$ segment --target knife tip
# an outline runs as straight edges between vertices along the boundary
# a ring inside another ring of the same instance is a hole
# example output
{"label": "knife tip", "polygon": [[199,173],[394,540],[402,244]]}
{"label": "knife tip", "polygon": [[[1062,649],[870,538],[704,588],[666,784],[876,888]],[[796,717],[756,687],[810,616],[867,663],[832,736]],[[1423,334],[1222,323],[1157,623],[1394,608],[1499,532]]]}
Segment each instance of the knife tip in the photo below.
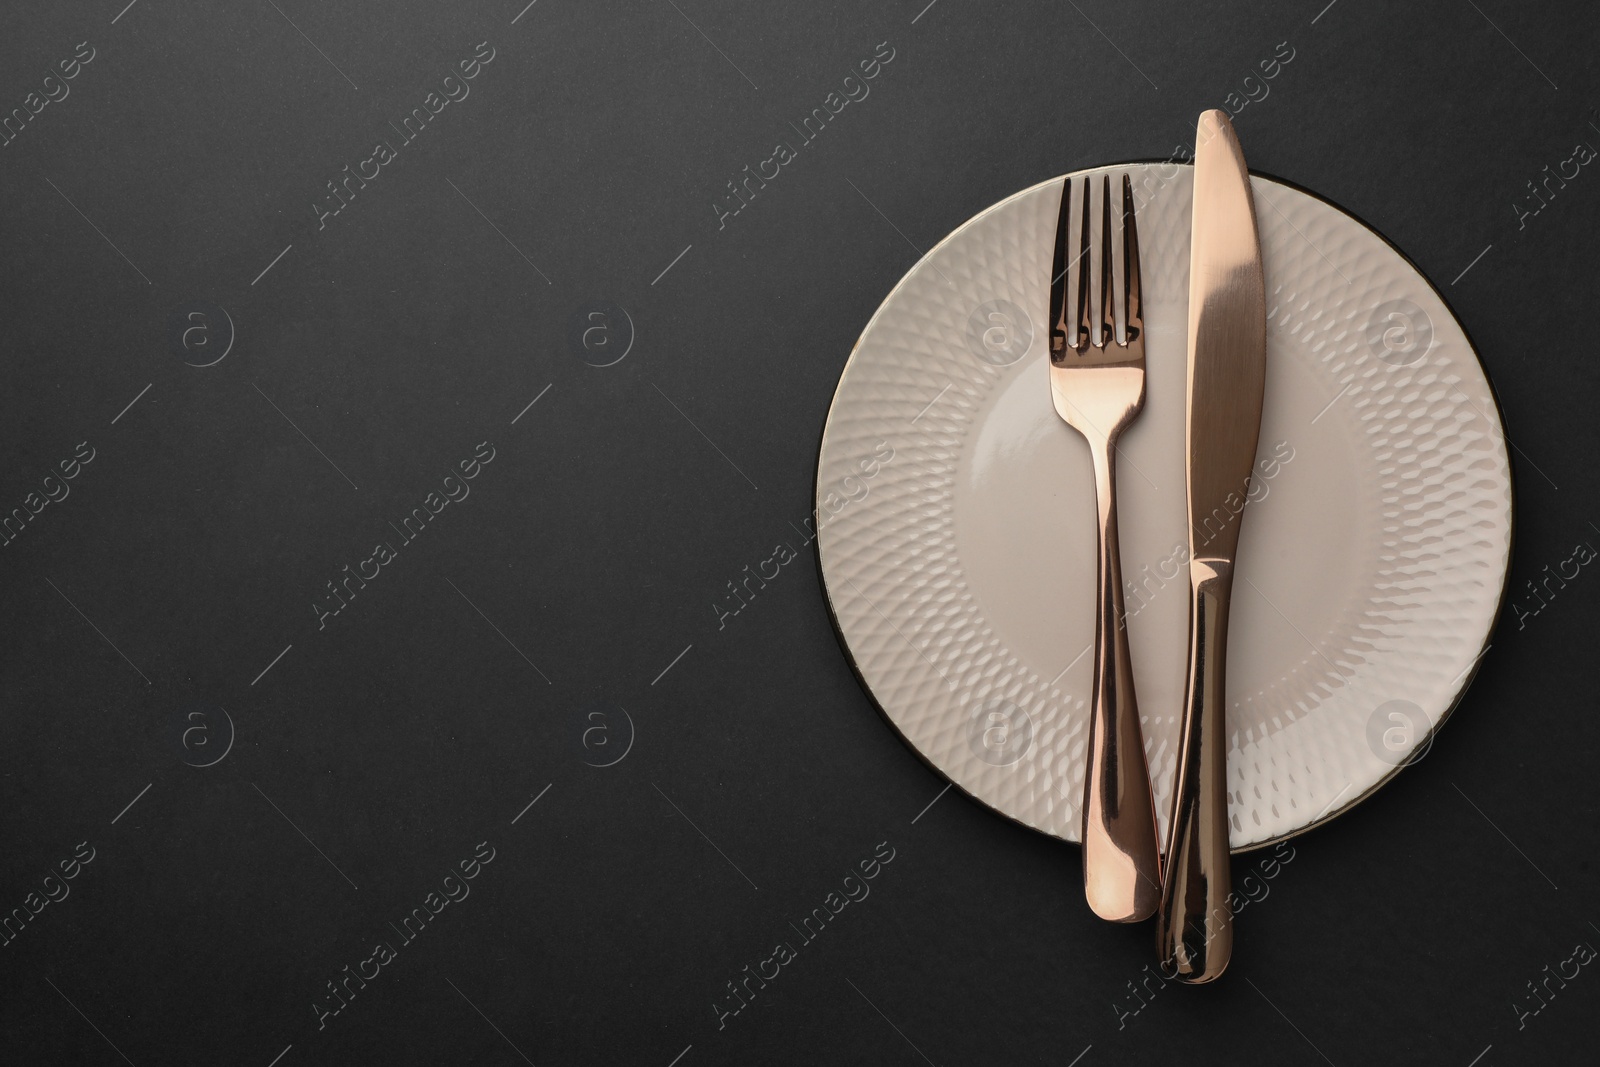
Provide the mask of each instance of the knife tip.
{"label": "knife tip", "polygon": [[1226,111],[1218,109],[1211,109],[1201,113],[1197,122],[1196,141],[1196,157],[1197,165],[1200,156],[1220,151],[1223,155],[1234,157],[1239,167],[1243,167],[1243,156],[1238,136]]}
{"label": "knife tip", "polygon": [[1231,121],[1226,111],[1219,109],[1208,109],[1200,114],[1197,125],[1201,136],[1215,133],[1225,129],[1231,129]]}

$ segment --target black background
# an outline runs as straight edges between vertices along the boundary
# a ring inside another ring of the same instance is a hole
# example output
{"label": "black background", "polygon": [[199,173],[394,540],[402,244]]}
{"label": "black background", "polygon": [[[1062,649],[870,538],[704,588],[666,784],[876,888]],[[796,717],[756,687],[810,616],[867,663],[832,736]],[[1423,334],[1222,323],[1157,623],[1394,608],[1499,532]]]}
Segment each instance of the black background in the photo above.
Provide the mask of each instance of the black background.
{"label": "black background", "polygon": [[[6,356],[0,506],[8,514],[85,440],[96,458],[5,548],[0,903],[7,915],[83,840],[96,858],[0,952],[0,1060],[22,1063],[680,1063],[1564,1063],[1588,1061],[1600,977],[1585,969],[1536,1015],[1526,986],[1600,936],[1593,857],[1594,645],[1600,581],[1586,569],[1536,615],[1507,610],[1474,686],[1427,758],[1355,811],[1295,842],[1266,899],[1242,912],[1233,969],[1214,987],[1166,987],[1135,1015],[1127,986],[1152,959],[1152,930],[1101,925],[1083,906],[1078,852],[991,815],[942,785],[877,717],[838,648],[812,564],[792,568],[720,631],[710,603],[809,514],[816,440],[853,339],[921,250],[988,204],[1051,175],[1112,160],[1167,157],[1285,41],[1296,57],[1235,120],[1252,167],[1307,186],[1365,219],[1409,254],[1449,298],[1485,360],[1504,405],[1519,494],[1510,601],[1597,531],[1594,306],[1600,177],[1587,167],[1535,216],[1525,183],[1595,145],[1597,11],[1581,4],[1303,2],[742,4],[724,0],[506,0],[427,4],[101,0],[8,8],[0,38],[0,110],[8,113],[84,40],[96,56],[0,154],[0,343]],[[713,1003],[882,841],[895,851],[871,889],[721,1030]],[[323,630],[309,605],[484,440],[495,460]],[[885,40],[895,58],[783,175],[719,230],[714,201]],[[496,58],[320,232],[311,203],[484,40]],[[341,1012],[319,1025],[314,1002],[484,840],[495,860]],[[193,300],[225,308],[237,336],[220,364],[191,368],[168,340],[173,314]],[[620,364],[591,367],[567,341],[572,320],[608,301],[625,309],[636,338]],[[224,707],[237,733],[225,759],[200,769],[227,737],[212,711],[206,749],[178,741],[195,707]]]}

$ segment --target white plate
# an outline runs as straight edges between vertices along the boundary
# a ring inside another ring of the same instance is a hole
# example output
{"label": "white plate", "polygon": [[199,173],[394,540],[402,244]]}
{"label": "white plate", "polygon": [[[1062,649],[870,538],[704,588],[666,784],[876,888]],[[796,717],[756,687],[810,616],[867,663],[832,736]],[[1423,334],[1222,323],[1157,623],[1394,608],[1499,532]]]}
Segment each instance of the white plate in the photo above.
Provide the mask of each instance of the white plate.
{"label": "white plate", "polygon": [[[1512,534],[1512,481],[1497,404],[1471,344],[1431,284],[1380,236],[1330,204],[1285,184],[1253,176],[1268,296],[1268,369],[1257,473],[1243,526],[1232,613],[1228,668],[1229,808],[1235,850],[1270,843],[1344,811],[1422,753],[1470,680],[1500,608]],[[818,549],[826,590],[843,642],[871,696],[910,745],[958,787],[1003,814],[1061,839],[1078,840],[1093,632],[1095,525],[1092,474],[1087,444],[1053,412],[1047,385],[1047,284],[1062,180],[1057,178],[1018,193],[969,220],[925,256],[890,293],[855,345],[829,412],[817,472]],[[1148,363],[1147,405],[1121,441],[1120,520],[1128,609],[1136,688],[1163,834],[1170,804],[1184,675],[1187,616],[1183,450],[1191,168],[1144,163],[1082,172],[1133,175],[1139,207]]]}

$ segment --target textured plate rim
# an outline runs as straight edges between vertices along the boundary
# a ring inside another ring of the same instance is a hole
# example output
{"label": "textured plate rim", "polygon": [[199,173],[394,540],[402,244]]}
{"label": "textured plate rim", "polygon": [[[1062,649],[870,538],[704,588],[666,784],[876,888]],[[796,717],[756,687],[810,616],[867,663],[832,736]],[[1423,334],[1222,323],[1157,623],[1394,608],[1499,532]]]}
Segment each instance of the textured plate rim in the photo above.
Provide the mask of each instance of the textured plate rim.
{"label": "textured plate rim", "polygon": [[[1482,665],[1504,612],[1516,545],[1517,487],[1514,467],[1508,449],[1506,467],[1508,506],[1506,564],[1491,621],[1477,655],[1442,713],[1407,757],[1346,803],[1295,829],[1249,844],[1231,848],[1231,854],[1238,855],[1276,846],[1322,826],[1355,809],[1430,751],[1438,735],[1465,697]],[[989,205],[961,222],[917,259],[883,297],[853,343],[835,385],[817,441],[817,459],[811,495],[814,522],[818,516],[821,482],[822,450],[836,410],[845,370],[886,306],[907,283],[913,273],[973,222],[1039,186],[1105,168],[1147,165],[1173,165],[1170,159],[1143,158],[1105,163],[1071,170],[1022,188]],[[1077,848],[1081,845],[1028,824],[981,799],[958,783],[913,744],[885,708],[867,681],[842,629],[823,565],[819,541],[815,567],[830,625],[854,677],[875,711],[919,761],[985,811],[1036,834]],[[1504,407],[1480,350],[1454,306],[1422,267],[1380,230],[1360,216],[1322,194],[1290,180],[1251,167],[1248,174],[1309,196],[1354,221],[1381,241],[1421,278],[1449,313],[1481,370],[1493,405],[1503,443],[1510,444]]]}

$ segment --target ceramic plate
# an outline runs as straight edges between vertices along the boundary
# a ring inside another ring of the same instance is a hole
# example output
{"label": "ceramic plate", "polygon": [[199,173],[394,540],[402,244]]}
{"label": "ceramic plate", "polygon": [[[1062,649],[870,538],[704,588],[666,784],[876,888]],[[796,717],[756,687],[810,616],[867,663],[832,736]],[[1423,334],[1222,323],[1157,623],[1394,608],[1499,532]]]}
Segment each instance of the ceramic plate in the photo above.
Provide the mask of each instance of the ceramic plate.
{"label": "ceramic plate", "polygon": [[[1268,844],[1344,811],[1423,753],[1470,680],[1501,605],[1512,533],[1512,481],[1497,402],[1469,340],[1431,284],[1383,238],[1327,202],[1280,182],[1253,176],[1268,296],[1268,371],[1258,459],[1239,548],[1228,658],[1229,808],[1235,850]],[[924,257],[890,293],[855,345],[829,412],[817,473],[818,550],[827,595],[845,648],[875,702],[914,750],[964,791],[1006,816],[1067,841],[1079,839],[1095,595],[1095,504],[1088,446],[1053,410],[1047,389],[1047,284],[1062,180],[1022,190],[965,223]],[[1183,458],[1191,168],[1170,163],[1086,170],[1133,177],[1142,246],[1148,371],[1146,408],[1121,439],[1120,493],[1122,553],[1136,688],[1163,834],[1172,792],[1184,676],[1187,617],[1186,518]]]}

